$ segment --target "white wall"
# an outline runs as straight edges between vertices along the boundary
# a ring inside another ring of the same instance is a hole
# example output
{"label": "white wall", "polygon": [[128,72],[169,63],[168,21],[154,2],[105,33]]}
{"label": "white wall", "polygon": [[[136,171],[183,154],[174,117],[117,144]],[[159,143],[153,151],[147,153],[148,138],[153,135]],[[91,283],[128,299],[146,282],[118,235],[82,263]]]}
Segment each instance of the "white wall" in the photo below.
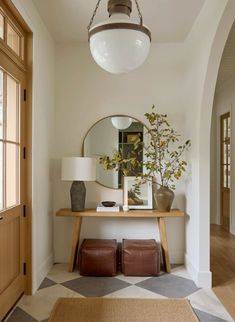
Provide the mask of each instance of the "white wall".
{"label": "white wall", "polygon": [[212,157],[213,161],[211,165],[213,169],[214,176],[211,177],[211,186],[218,188],[212,191],[214,192],[211,196],[211,202],[214,206],[210,211],[214,210],[214,213],[211,213],[211,222],[213,223],[220,224],[220,116],[230,111],[231,121],[231,183],[231,187],[230,222],[230,229],[231,233],[235,234],[235,178],[233,162],[233,157],[235,154],[235,148],[234,144],[235,140],[235,132],[233,129],[235,122],[235,114],[234,110],[235,106],[235,94],[234,90],[235,86],[235,78],[231,78],[224,83],[222,87],[218,88],[215,98],[213,110],[213,114],[214,128],[213,135],[215,139],[212,143],[213,151],[213,155]]}
{"label": "white wall", "polygon": [[[80,155],[82,142],[85,135],[90,126],[103,117],[115,114],[128,114],[137,119],[144,121],[144,113],[150,111],[153,104],[159,107],[159,112],[167,113],[171,122],[184,137],[185,111],[183,101],[184,92],[183,85],[184,64],[183,57],[183,44],[152,45],[151,53],[147,61],[140,69],[125,75],[112,75],[100,69],[91,58],[87,44],[73,44],[69,45],[57,45],[56,50],[56,152],[55,159],[56,169],[54,185],[54,210],[64,207],[70,207],[69,192],[70,183],[60,181],[60,157]],[[155,238],[159,239],[156,224],[153,220],[145,220],[85,219],[83,223],[81,237],[87,237],[122,238]],[[66,262],[69,258],[72,218],[54,218],[54,234],[55,262]],[[176,263],[182,263],[184,259],[184,242],[185,235],[183,219],[170,219],[167,224],[170,248],[171,262]],[[104,188],[95,183],[87,183],[87,207],[95,207],[100,200],[113,200],[122,203],[122,191],[118,191]],[[184,180],[177,188],[174,206],[185,210],[185,195]]]}
{"label": "white wall", "polygon": [[54,42],[44,25],[31,0],[13,0],[13,2],[21,14],[33,33],[33,107],[32,134],[33,160],[32,169],[33,173],[32,198],[32,205],[33,209],[32,218],[32,226],[33,243],[32,247],[33,257],[33,291],[35,291],[51,267],[53,260],[53,247],[52,242],[53,238],[52,205],[52,189],[51,158],[53,153],[54,131],[54,83],[55,79],[54,70]]}

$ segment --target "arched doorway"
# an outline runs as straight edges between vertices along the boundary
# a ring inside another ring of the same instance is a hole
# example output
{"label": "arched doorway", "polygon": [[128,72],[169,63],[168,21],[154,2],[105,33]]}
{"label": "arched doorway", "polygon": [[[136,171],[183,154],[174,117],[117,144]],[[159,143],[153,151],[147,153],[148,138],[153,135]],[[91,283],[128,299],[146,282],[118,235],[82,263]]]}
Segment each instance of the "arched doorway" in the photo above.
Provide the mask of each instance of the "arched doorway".
{"label": "arched doorway", "polygon": [[235,226],[234,197],[234,191],[232,188],[234,181],[233,173],[234,171],[234,162],[232,150],[234,146],[234,124],[235,116],[234,112],[235,98],[235,23],[233,23],[225,47],[221,61],[217,81],[212,116],[211,139],[211,235],[211,260],[212,282],[213,289],[215,293],[234,318],[235,316],[235,256]]}
{"label": "arched doorway", "polygon": [[230,31],[235,19],[235,2],[232,0],[228,0],[219,24],[212,44],[208,61],[200,107],[199,126],[199,165],[198,172],[199,176],[198,197],[198,219],[199,241],[198,243],[199,247],[199,269],[202,273],[207,271],[208,267],[210,267],[210,214],[210,193],[211,189],[210,184],[210,150],[212,114],[215,91],[219,68],[224,48]]}

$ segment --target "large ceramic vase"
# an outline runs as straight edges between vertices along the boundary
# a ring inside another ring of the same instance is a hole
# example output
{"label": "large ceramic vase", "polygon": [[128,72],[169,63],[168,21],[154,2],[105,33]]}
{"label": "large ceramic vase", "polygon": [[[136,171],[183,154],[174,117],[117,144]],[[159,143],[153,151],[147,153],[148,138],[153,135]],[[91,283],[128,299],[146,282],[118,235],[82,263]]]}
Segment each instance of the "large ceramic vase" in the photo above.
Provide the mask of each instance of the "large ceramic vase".
{"label": "large ceramic vase", "polygon": [[170,189],[165,187],[161,187],[155,191],[154,195],[156,204],[157,204],[157,210],[163,212],[169,212],[171,208],[174,198],[174,192]]}

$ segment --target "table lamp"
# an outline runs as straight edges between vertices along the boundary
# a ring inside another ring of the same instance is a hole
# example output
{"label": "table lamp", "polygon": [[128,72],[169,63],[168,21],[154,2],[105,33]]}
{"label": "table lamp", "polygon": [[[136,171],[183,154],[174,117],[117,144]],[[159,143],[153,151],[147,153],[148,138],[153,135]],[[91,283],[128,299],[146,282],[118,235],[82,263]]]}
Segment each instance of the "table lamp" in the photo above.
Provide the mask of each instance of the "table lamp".
{"label": "table lamp", "polygon": [[85,204],[86,190],[85,186],[84,181],[96,181],[96,159],[87,157],[63,157],[62,160],[62,166],[61,179],[64,181],[73,181],[70,191],[71,201],[71,207],[72,211],[76,212],[84,210]]}

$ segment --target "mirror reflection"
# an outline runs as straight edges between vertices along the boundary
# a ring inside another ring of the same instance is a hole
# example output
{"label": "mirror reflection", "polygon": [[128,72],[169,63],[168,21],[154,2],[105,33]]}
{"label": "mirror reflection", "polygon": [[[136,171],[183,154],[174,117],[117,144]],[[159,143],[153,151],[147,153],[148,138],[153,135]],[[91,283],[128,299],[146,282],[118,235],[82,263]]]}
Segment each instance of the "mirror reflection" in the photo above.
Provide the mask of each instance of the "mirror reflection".
{"label": "mirror reflection", "polygon": [[[136,157],[141,162],[143,158],[143,147],[134,150],[134,143],[138,137],[145,144],[147,144],[148,136],[147,129],[144,124],[134,118],[127,116],[110,116],[99,121],[92,126],[85,137],[83,144],[83,156],[88,157],[93,157],[97,158],[97,182],[107,187],[115,189],[122,188],[123,182],[121,172],[114,170],[104,170],[102,165],[98,163],[101,156],[112,156],[115,151],[121,152],[123,158],[128,158],[135,153]],[[134,169],[132,168],[128,169],[128,176],[134,176],[144,170],[139,168]]]}

